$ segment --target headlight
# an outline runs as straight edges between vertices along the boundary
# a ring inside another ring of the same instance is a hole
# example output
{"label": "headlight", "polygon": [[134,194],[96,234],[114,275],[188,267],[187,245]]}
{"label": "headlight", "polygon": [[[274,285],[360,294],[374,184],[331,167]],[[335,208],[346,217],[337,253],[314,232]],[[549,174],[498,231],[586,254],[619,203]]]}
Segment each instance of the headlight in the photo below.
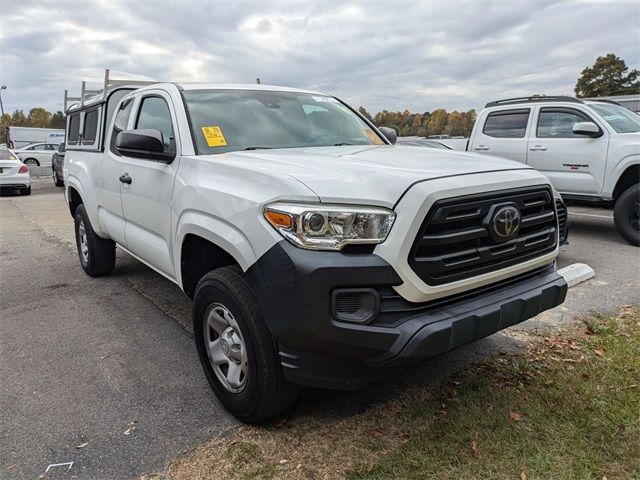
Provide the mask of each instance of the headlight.
{"label": "headlight", "polygon": [[307,249],[324,250],[341,250],[346,244],[378,244],[385,240],[395,220],[395,213],[388,209],[376,207],[365,207],[342,205],[322,205],[275,203],[266,206],[264,210],[264,217],[275,229],[294,245]]}

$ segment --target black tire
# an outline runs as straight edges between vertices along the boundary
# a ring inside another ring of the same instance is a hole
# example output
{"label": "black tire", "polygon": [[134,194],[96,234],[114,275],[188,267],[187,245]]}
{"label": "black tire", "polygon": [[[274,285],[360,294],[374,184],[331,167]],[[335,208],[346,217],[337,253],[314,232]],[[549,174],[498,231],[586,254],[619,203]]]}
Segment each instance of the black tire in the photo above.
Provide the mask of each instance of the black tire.
{"label": "black tire", "polygon": [[[113,241],[101,238],[94,232],[83,204],[80,204],[76,209],[74,214],[76,243],[81,266],[88,275],[97,277],[109,274],[113,269],[115,262],[115,244]],[[83,251],[83,246],[86,247],[86,257]],[[82,238],[84,233],[84,243]]]}
{"label": "black tire", "polygon": [[64,181],[58,177],[58,176],[56,171],[54,167],[52,170],[54,184],[58,187],[63,187],[64,185]]}
{"label": "black tire", "polygon": [[640,183],[630,187],[619,196],[615,204],[614,211],[614,220],[616,228],[621,236],[631,244],[636,246],[640,246]]}
{"label": "black tire", "polygon": [[24,189],[20,190],[20,194],[23,195],[31,195],[31,186],[28,187]]}
{"label": "black tire", "polygon": [[[201,363],[208,381],[220,402],[236,417],[246,423],[256,423],[277,415],[291,406],[296,399],[299,391],[299,387],[286,381],[279,360],[277,346],[270,333],[256,300],[239,267],[222,267],[206,274],[199,282],[195,291],[192,313],[195,341]],[[232,315],[239,328],[246,355],[247,372],[243,389],[237,392],[230,391],[217,376],[210,362],[205,337],[206,316],[213,304],[223,305]]]}
{"label": "black tire", "polygon": [[27,158],[27,159],[23,161],[23,163],[29,166],[33,166],[34,165],[39,167],[40,166],[40,162],[37,159],[33,158]]}

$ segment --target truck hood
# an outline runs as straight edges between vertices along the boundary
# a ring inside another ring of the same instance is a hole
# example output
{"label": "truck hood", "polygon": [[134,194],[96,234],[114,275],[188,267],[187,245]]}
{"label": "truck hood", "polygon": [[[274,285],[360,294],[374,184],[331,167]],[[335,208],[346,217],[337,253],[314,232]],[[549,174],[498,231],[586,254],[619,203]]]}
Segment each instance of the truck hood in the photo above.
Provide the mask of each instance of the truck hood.
{"label": "truck hood", "polygon": [[276,174],[286,175],[295,178],[309,188],[325,203],[347,202],[392,207],[406,190],[414,183],[437,178],[494,171],[529,169],[526,165],[511,160],[465,152],[409,146],[381,145],[350,146],[295,148],[233,152],[208,156],[212,160],[228,162],[242,162],[245,169],[248,163],[253,167],[272,171]]}

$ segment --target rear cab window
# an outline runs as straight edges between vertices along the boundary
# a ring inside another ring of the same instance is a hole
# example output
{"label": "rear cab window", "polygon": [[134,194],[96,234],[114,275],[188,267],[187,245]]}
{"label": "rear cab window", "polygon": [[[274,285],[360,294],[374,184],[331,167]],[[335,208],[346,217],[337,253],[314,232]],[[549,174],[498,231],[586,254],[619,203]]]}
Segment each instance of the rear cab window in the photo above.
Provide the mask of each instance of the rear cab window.
{"label": "rear cab window", "polygon": [[530,108],[524,108],[522,109],[515,109],[495,111],[488,114],[483,129],[483,134],[496,138],[524,138],[526,134],[530,113]]}

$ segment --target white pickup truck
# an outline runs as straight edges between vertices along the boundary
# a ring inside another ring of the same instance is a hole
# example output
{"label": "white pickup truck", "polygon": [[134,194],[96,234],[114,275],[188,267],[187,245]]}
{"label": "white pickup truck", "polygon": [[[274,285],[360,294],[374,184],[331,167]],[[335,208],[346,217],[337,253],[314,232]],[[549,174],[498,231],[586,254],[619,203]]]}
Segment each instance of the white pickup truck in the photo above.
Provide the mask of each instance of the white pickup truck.
{"label": "white pickup truck", "polygon": [[534,96],[489,102],[478,116],[466,150],[509,158],[529,165],[547,176],[566,202],[613,207],[616,228],[623,238],[635,246],[640,245],[640,115],[610,101],[584,101],[572,97]]}
{"label": "white pickup truck", "polygon": [[69,108],[64,175],[66,197],[75,225],[78,254],[83,270],[92,277],[108,274],[114,267],[116,245],[178,285],[193,301],[192,316],[196,346],[205,375],[222,404],[244,422],[256,422],[278,413],[293,403],[300,385],[352,390],[409,364],[446,352],[515,324],[563,302],[567,283],[555,270],[559,228],[552,186],[544,175],[518,162],[452,151],[395,146],[395,133],[376,127],[339,99],[322,93],[260,85],[160,84],[135,88],[118,87]]}

